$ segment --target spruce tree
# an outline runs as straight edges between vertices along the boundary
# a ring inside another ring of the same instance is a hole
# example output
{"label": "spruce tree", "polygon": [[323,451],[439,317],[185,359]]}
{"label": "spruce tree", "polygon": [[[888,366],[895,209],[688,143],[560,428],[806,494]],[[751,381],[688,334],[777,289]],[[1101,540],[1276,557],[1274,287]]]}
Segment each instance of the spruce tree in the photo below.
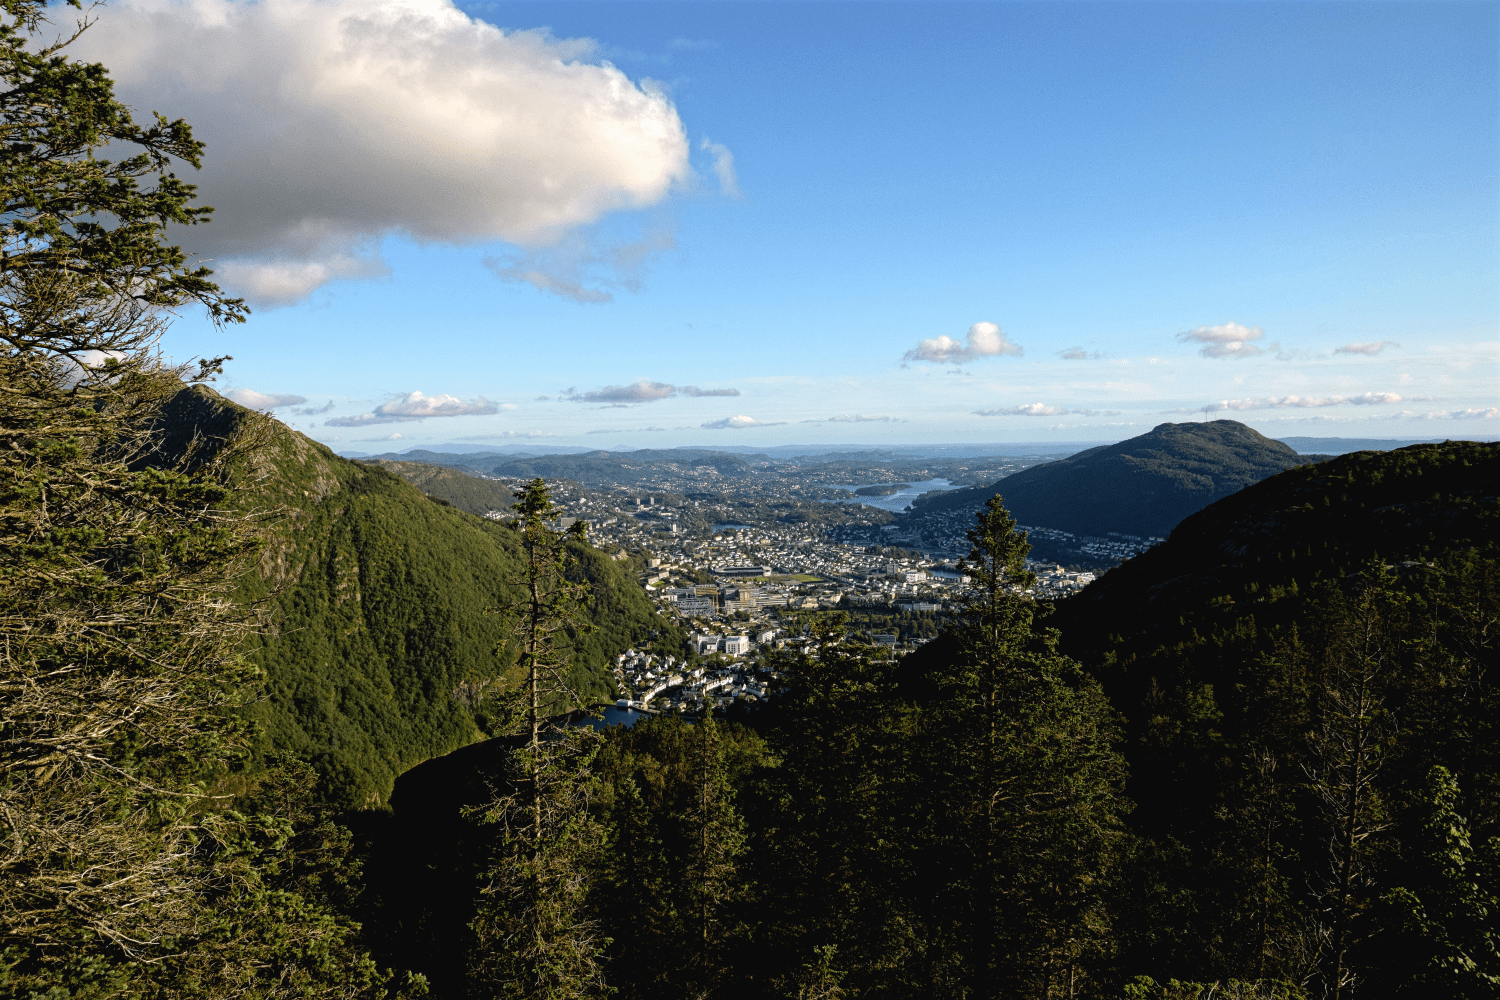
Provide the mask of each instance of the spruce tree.
{"label": "spruce tree", "polygon": [[68,59],[66,45],[88,26],[43,45],[48,8],[37,0],[0,1],[0,423],[0,996],[162,996],[354,995],[381,987],[384,979],[353,946],[357,927],[327,908],[342,850],[339,831],[308,815],[298,767],[248,770],[248,729],[233,710],[256,692],[259,679],[238,654],[257,617],[228,598],[256,543],[253,523],[237,513],[229,469],[265,419],[243,421],[233,440],[189,439],[165,448],[161,407],[190,381],[212,377],[222,358],[176,368],[161,361],[155,346],[175,308],[198,302],[220,323],[242,320],[245,312],[165,238],[167,225],[205,222],[210,209],[193,204],[194,189],[171,173],[175,164],[198,165],[203,151],[185,122],[162,119],[140,127],[114,96],[106,68]]}
{"label": "spruce tree", "polygon": [[1029,545],[998,497],[991,498],[968,534],[972,549],[962,565],[974,584],[963,609],[956,661],[946,670],[921,752],[930,787],[928,840],[936,894],[929,902],[934,940],[950,942],[933,953],[931,979],[945,994],[975,997],[1042,996],[1079,990],[1108,935],[1102,888],[1121,839],[1124,767],[1116,750],[1116,721],[1096,683],[1056,650],[1057,635],[1035,627],[1039,608],[1026,591],[1034,580],[1024,565]]}
{"label": "spruce tree", "polygon": [[504,610],[519,650],[519,683],[511,696],[518,745],[509,755],[504,787],[475,815],[496,833],[491,863],[481,876],[480,898],[473,926],[476,938],[471,975],[474,996],[560,1000],[601,995],[604,991],[601,960],[604,944],[589,906],[591,890],[604,840],[604,829],[590,810],[596,783],[590,769],[599,739],[589,727],[570,727],[555,717],[577,707],[579,698],[571,686],[567,641],[587,628],[580,615],[588,586],[568,578],[577,561],[570,544],[585,537],[586,523],[578,520],[566,534],[553,527],[559,516],[540,477],[523,487],[513,507],[524,562],[520,598]]}
{"label": "spruce tree", "polygon": [[1493,839],[1477,848],[1472,844],[1467,820],[1459,811],[1459,785],[1450,771],[1438,765],[1432,768],[1418,797],[1415,831],[1402,846],[1406,859],[1404,884],[1383,895],[1380,918],[1387,930],[1372,943],[1380,950],[1389,980],[1376,987],[1381,994],[1446,996],[1473,998],[1500,996],[1500,887],[1495,884],[1500,845]]}

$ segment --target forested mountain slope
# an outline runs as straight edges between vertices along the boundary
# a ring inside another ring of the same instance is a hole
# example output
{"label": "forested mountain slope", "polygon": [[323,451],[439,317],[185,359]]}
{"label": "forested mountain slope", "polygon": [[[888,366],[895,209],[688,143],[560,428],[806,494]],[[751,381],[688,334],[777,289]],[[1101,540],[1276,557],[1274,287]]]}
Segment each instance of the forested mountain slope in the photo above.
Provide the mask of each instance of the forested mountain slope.
{"label": "forested mountain slope", "polygon": [[451,467],[416,461],[400,461],[367,459],[360,462],[391,472],[420,489],[425,494],[446,502],[462,511],[483,517],[491,513],[508,511],[514,498],[512,491],[500,481],[479,478]]}
{"label": "forested mountain slope", "polygon": [[1013,515],[1022,524],[1054,528],[1085,536],[1103,536],[1110,532],[1144,536],[1168,534],[1185,516],[1280,471],[1318,460],[1322,456],[1304,456],[1238,422],[1221,420],[1202,423],[1162,424],[1147,433],[1116,444],[1093,448],[1060,460],[1025,469],[993,484],[922,497],[901,519],[903,524],[955,511],[971,514],[998,492]]}
{"label": "forested mountain slope", "polygon": [[[1280,473],[1186,518],[1165,542],[1119,567],[1061,605],[1050,623],[1061,629],[1065,648],[1097,676],[1125,721],[1133,831],[1142,838],[1133,873],[1120,890],[1120,946],[1126,967],[1182,977],[1294,976],[1338,934],[1347,950],[1345,966],[1367,982],[1361,996],[1382,996],[1420,982],[1441,962],[1479,961],[1486,975],[1497,971],[1488,940],[1495,926],[1459,914],[1452,893],[1480,893],[1481,845],[1500,832],[1500,706],[1495,645],[1500,626],[1500,445],[1451,442],[1344,456]],[[1436,822],[1467,829],[1463,846],[1430,842]],[[1423,926],[1401,915],[1400,899],[1430,900]],[[1459,792],[1444,800],[1436,767]],[[1335,871],[1354,879],[1343,889],[1329,881]],[[1432,874],[1443,856],[1449,883]]]}
{"label": "forested mountain slope", "polygon": [[[270,512],[256,574],[242,583],[239,599],[266,602],[271,625],[255,643],[252,658],[266,673],[266,698],[250,710],[263,727],[262,746],[313,761],[322,779],[324,798],[342,806],[379,807],[387,801],[395,778],[407,768],[486,736],[486,696],[496,692],[516,654],[497,655],[503,620],[487,611],[503,604],[515,593],[508,582],[518,576],[517,545],[509,528],[434,501],[393,473],[338,457],[322,445],[197,386],[180,393],[166,409],[164,450],[178,451],[196,432],[211,440],[225,437],[248,420],[258,420],[259,443],[241,464],[241,505]],[[613,562],[592,548],[580,547],[581,570],[594,583],[589,617],[599,628],[575,641],[574,683],[589,698],[613,694],[606,663],[615,653],[673,626],[655,615],[642,590]]]}

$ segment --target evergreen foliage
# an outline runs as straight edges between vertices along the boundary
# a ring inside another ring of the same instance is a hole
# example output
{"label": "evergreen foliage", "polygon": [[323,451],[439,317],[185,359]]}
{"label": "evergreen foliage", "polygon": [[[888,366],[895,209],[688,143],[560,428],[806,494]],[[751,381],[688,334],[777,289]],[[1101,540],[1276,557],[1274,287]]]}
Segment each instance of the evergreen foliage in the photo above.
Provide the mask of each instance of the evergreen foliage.
{"label": "evergreen foliage", "polygon": [[1129,971],[1204,981],[1262,977],[1302,984],[1314,996],[1381,996],[1395,989],[1398,952],[1389,947],[1392,913],[1379,902],[1402,883],[1402,847],[1416,837],[1417,803],[1434,764],[1448,769],[1464,792],[1464,813],[1485,838],[1498,822],[1494,674],[1500,447],[1454,442],[1342,457],[1273,477],[1188,518],[1164,544],[1124,565],[1063,605],[1058,617],[1069,651],[1093,665],[1125,719],[1136,847],[1117,902],[1121,967]]}
{"label": "evergreen foliage", "polygon": [[[417,488],[387,471],[340,458],[325,447],[275,422],[265,421],[258,446],[229,464],[240,505],[270,517],[253,570],[241,577],[235,600],[265,607],[271,625],[250,640],[250,657],[266,676],[266,697],[246,709],[259,728],[259,750],[290,753],[313,764],[320,777],[319,797],[345,808],[383,808],[397,776],[421,761],[504,731],[490,697],[514,681],[516,649],[495,657],[507,626],[486,610],[512,601],[522,554],[516,533],[502,524],[430,502]],[[590,585],[587,617],[594,629],[565,639],[570,652],[570,684],[585,704],[614,696],[607,665],[613,656],[659,632],[669,644],[680,641],[681,630],[655,613],[646,595],[615,561],[575,540],[576,562],[569,573]],[[219,441],[259,417],[202,386],[169,399],[159,422],[164,456],[196,436]]]}
{"label": "evergreen foliage", "polygon": [[[209,378],[218,362],[173,369],[155,354],[167,308],[197,300],[220,322],[244,313],[163,238],[166,224],[201,222],[208,212],[169,171],[174,159],[197,165],[201,147],[181,121],[138,127],[117,101],[104,67],[72,62],[63,51],[71,37],[42,49],[29,48],[46,26],[41,2],[0,1],[0,188],[6,203],[0,231],[0,782],[0,997],[386,996],[392,983],[359,948],[358,925],[347,918],[343,839],[309,811],[302,771],[293,763],[246,773],[247,727],[231,710],[253,692],[257,677],[239,653],[255,614],[229,600],[236,578],[255,551],[253,523],[234,510],[229,461],[254,445],[264,423],[248,422],[214,448],[193,434],[163,454],[160,413],[188,377]],[[118,162],[94,154],[105,150],[137,150]]]}
{"label": "evergreen foliage", "polygon": [[535,479],[522,488],[515,505],[517,520],[511,523],[522,551],[520,572],[511,582],[521,593],[501,610],[517,653],[518,685],[505,696],[522,743],[509,755],[506,784],[479,812],[483,824],[495,832],[490,863],[481,876],[480,902],[472,927],[477,938],[471,974],[478,991],[504,997],[564,1000],[597,995],[603,987],[600,957],[604,944],[586,907],[604,831],[590,810],[595,785],[589,767],[597,750],[597,737],[590,728],[570,728],[548,718],[553,711],[578,707],[578,692],[572,687],[568,653],[559,640],[588,630],[582,614],[588,587],[567,577],[578,559],[568,539],[585,537],[586,523],[578,520],[564,536],[548,526],[559,517],[542,479]]}

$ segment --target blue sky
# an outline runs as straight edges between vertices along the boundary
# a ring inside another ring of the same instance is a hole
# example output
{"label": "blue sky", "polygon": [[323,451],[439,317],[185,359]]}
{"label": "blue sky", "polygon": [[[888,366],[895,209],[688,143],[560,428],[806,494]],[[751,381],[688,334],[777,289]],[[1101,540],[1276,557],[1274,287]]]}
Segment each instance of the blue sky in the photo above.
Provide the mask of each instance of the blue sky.
{"label": "blue sky", "polygon": [[[185,312],[165,341],[171,355],[234,354],[222,385],[339,450],[375,451],[452,441],[630,447],[813,442],[1115,441],[1164,422],[1230,416],[1273,436],[1488,437],[1500,432],[1500,123],[1499,5],[1426,3],[459,3],[442,0],[267,0],[251,9],[225,0],[136,0],[106,9],[91,41],[135,107],[185,115],[210,145],[201,187],[220,219],[185,241],[256,305],[249,324],[222,331]],[[230,53],[279,52],[276,59],[212,57],[215,44]],[[161,67],[183,51],[203,51],[203,63]]]}

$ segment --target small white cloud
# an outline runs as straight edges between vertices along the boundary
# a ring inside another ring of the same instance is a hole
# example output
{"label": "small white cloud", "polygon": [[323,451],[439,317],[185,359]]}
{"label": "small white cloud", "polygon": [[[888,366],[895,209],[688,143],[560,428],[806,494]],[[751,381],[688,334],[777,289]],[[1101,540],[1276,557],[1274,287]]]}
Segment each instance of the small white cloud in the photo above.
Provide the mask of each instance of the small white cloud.
{"label": "small white cloud", "polygon": [[512,411],[518,409],[517,404],[511,403],[502,403],[497,407],[501,410],[508,411]]}
{"label": "small white cloud", "polygon": [[1204,326],[1177,334],[1178,341],[1200,343],[1204,345],[1199,352],[1204,357],[1216,358],[1253,356],[1261,353],[1261,348],[1250,342],[1263,338],[1265,332],[1257,327],[1249,327],[1231,322],[1216,326]]}
{"label": "small white cloud", "polygon": [[1386,347],[1400,347],[1399,343],[1383,340],[1375,342],[1347,344],[1336,348],[1333,353],[1340,354],[1379,355]]}
{"label": "small white cloud", "polygon": [[1065,360],[1074,360],[1097,359],[1102,357],[1101,352],[1090,352],[1082,347],[1074,347],[1057,352],[1060,357]]}
{"label": "small white cloud", "polygon": [[700,425],[703,429],[743,429],[755,427],[781,426],[786,421],[768,422],[759,421],[747,415],[735,415],[721,420],[704,423]]}
{"label": "small white cloud", "polygon": [[330,418],[323,426],[354,427],[382,423],[422,420],[432,417],[448,417],[472,415],[492,415],[499,411],[497,406],[481,397],[467,403],[453,396],[441,393],[428,396],[416,390],[400,398],[381,405],[371,412],[355,416]]}
{"label": "small white cloud", "polygon": [[990,322],[977,322],[969,328],[964,343],[944,335],[922,340],[902,357],[904,361],[920,361],[941,364],[961,365],[978,358],[1004,355],[1017,356],[1022,355],[1022,347],[1009,341],[998,325]]}
{"label": "small white cloud", "polygon": [[714,142],[705,137],[699,147],[713,156],[713,170],[719,182],[721,193],[728,197],[739,198],[742,194],[737,182],[732,151],[722,144]]}
{"label": "small white cloud", "polygon": [[296,394],[269,394],[246,388],[228,389],[223,395],[242,406],[256,410],[269,410],[281,407],[299,405],[307,402],[306,398]]}

